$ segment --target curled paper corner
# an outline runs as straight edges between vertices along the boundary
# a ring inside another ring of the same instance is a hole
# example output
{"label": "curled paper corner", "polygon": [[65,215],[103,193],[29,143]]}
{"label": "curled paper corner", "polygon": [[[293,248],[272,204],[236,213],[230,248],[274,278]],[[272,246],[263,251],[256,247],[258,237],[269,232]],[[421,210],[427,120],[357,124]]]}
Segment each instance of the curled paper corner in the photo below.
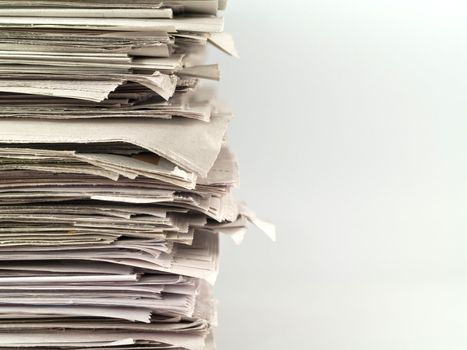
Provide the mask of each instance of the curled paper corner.
{"label": "curled paper corner", "polygon": [[[240,245],[243,242],[247,232],[247,229],[244,227],[240,228],[239,228],[234,231],[230,232],[226,232],[226,235],[230,237],[234,242],[236,245]],[[225,232],[221,231],[219,232],[223,233]]]}
{"label": "curled paper corner", "polygon": [[228,33],[223,32],[221,33],[211,33],[208,38],[209,42],[222,51],[236,58],[239,58],[239,54],[237,49],[236,48],[234,40],[232,35]]}
{"label": "curled paper corner", "polygon": [[263,220],[256,217],[248,217],[249,221],[257,227],[264,233],[274,242],[276,242],[277,238],[276,228],[275,225],[268,221]]}
{"label": "curled paper corner", "polygon": [[159,72],[155,72],[150,76],[143,76],[145,75],[134,77],[130,75],[126,80],[137,83],[146,87],[158,94],[165,100],[169,100],[175,93],[178,80],[178,76],[163,74]]}
{"label": "curled paper corner", "polygon": [[240,245],[243,241],[245,237],[247,230],[245,229],[243,229],[230,236],[231,238],[235,243],[235,244]]}
{"label": "curled paper corner", "polygon": [[268,221],[263,220],[258,217],[255,212],[248,208],[245,203],[240,203],[239,208],[240,214],[247,218],[248,221],[254,225],[264,233],[274,242],[277,240],[277,236],[276,229],[275,225]]}

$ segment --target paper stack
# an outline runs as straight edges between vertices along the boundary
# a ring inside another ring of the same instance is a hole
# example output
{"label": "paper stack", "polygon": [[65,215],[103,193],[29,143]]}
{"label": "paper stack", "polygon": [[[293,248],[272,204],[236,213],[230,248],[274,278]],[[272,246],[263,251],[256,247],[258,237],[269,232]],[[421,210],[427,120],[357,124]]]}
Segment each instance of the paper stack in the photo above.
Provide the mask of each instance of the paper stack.
{"label": "paper stack", "polygon": [[222,32],[224,23],[218,13],[226,5],[220,0],[40,0],[0,0],[0,349],[190,349],[212,349],[212,329],[215,324],[215,309],[210,289],[218,270],[218,233],[240,238],[244,233],[247,220],[256,221],[253,215],[233,199],[230,191],[238,182],[237,165],[224,137],[231,116],[217,105],[210,90],[199,87],[199,79],[219,79],[218,66],[202,64],[208,42],[234,56],[235,50],[231,37]]}

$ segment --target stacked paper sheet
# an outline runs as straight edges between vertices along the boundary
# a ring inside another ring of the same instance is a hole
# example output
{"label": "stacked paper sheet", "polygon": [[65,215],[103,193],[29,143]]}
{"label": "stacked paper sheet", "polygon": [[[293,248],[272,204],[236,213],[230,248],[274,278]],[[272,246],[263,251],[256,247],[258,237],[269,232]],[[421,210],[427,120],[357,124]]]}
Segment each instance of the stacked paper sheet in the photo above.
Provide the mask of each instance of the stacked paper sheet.
{"label": "stacked paper sheet", "polygon": [[208,349],[212,348],[212,330],[216,323],[215,309],[210,286],[215,280],[218,268],[218,233],[240,238],[244,233],[247,220],[256,221],[253,215],[233,199],[231,191],[238,181],[237,164],[224,138],[231,115],[217,105],[210,90],[199,87],[199,79],[219,79],[218,66],[203,64],[205,48],[209,43],[232,55],[236,54],[231,38],[222,32],[224,23],[218,13],[226,4],[217,0],[183,0],[171,1],[143,0],[42,0],[0,0],[0,349]]}

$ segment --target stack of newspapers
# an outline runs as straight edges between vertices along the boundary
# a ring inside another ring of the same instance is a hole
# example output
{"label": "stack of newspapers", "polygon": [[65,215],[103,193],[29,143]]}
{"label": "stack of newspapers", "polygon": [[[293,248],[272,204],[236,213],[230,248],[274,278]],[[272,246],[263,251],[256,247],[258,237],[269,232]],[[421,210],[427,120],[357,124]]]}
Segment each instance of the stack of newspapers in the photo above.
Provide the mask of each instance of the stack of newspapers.
{"label": "stack of newspapers", "polygon": [[226,6],[222,0],[0,0],[0,349],[186,349],[213,349],[212,330],[216,323],[216,310],[211,291],[218,269],[218,233],[242,239],[248,220],[272,233],[273,229],[232,198],[231,190],[238,182],[237,165],[224,137],[231,116],[224,107],[216,103],[212,90],[199,82],[204,79],[218,80],[218,66],[205,64],[205,50],[210,44],[231,55],[237,55],[231,37],[223,32],[223,20],[219,13]]}

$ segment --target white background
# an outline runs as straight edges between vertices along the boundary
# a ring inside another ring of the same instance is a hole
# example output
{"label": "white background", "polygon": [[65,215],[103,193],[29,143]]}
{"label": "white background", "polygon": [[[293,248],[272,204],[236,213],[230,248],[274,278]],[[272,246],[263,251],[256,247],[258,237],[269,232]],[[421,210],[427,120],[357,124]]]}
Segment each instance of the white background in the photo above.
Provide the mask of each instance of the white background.
{"label": "white background", "polygon": [[242,184],[237,194],[262,216],[277,223],[279,238],[275,245],[255,229],[251,231],[242,246],[223,240],[221,273],[216,290],[220,305],[220,325],[217,335],[219,350],[298,349],[334,350],[467,349],[467,6],[462,1],[360,0],[304,0],[286,1],[264,0],[232,0],[226,13],[227,31],[234,33],[241,55],[240,60],[217,56],[222,65],[221,96],[229,102],[236,114],[230,133],[231,144],[241,163]]}

